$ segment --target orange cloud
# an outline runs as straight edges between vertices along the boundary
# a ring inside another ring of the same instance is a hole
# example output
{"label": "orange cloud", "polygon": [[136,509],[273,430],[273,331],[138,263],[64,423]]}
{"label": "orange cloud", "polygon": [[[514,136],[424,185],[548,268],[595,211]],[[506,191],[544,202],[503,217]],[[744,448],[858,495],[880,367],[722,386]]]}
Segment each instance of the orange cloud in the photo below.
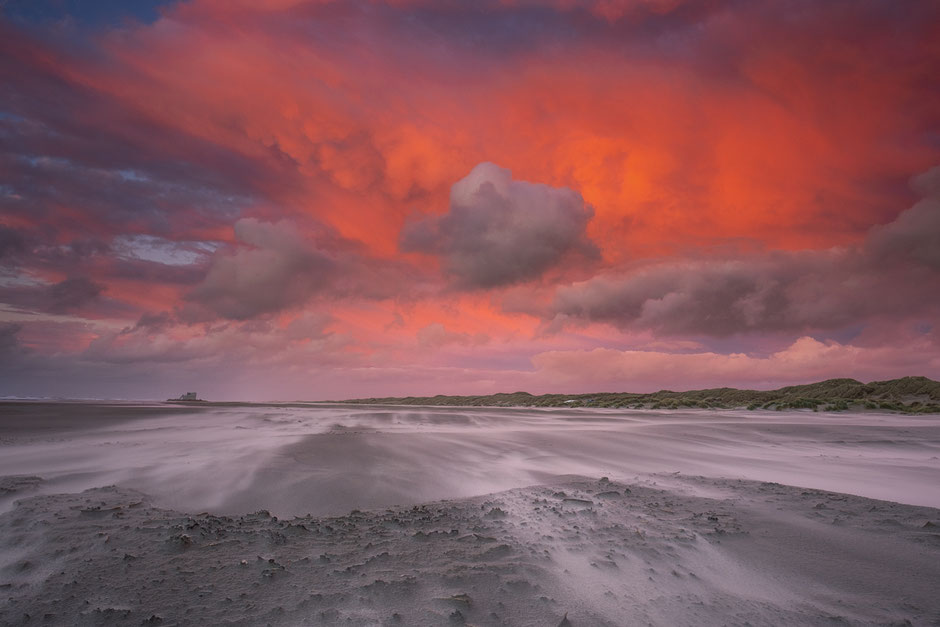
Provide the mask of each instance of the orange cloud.
{"label": "orange cloud", "polygon": [[[598,213],[590,229],[611,261],[751,239],[774,248],[819,247],[857,239],[871,223],[890,217],[885,208],[908,200],[889,184],[933,165],[938,152],[909,135],[938,117],[937,107],[924,104],[913,112],[906,102],[929,97],[925,65],[900,68],[882,62],[867,37],[876,25],[836,10],[820,10],[814,32],[791,31],[760,10],[721,13],[699,39],[682,29],[677,56],[623,48],[604,36],[560,47],[536,40],[537,53],[434,55],[435,41],[414,40],[372,15],[293,1],[264,7],[273,17],[257,26],[252,6],[194,2],[172,11],[156,24],[109,37],[106,49],[118,66],[70,68],[69,76],[109,95],[156,123],[176,127],[284,173],[291,183],[280,189],[257,183],[284,210],[310,213],[386,255],[395,252],[390,245],[409,212],[442,212],[448,186],[480,161],[495,161],[525,179],[578,189]],[[603,13],[639,6],[667,12],[677,3],[597,2],[590,5]],[[277,17],[284,5],[307,7],[308,30]],[[732,48],[717,68],[697,66],[696,53],[708,55],[708,46]],[[908,57],[934,53],[922,32]],[[328,34],[351,21],[359,27],[341,38]]]}
{"label": "orange cloud", "polygon": [[[717,357],[662,357],[690,378],[699,365],[742,378],[749,366],[768,375],[792,372],[783,356],[753,363],[756,345],[796,341],[810,321],[827,318],[826,333],[850,335],[878,320],[898,329],[919,323],[933,301],[917,295],[932,275],[934,220],[926,210],[895,221],[916,199],[906,182],[940,162],[935,70],[940,64],[940,10],[934,2],[830,2],[765,3],[665,0],[484,0],[480,2],[283,0],[192,0],[166,6],[160,19],[55,39],[52,31],[0,23],[0,75],[13,94],[0,99],[0,236],[0,255],[13,278],[0,286],[0,302],[10,307],[32,302],[39,311],[53,285],[102,285],[101,295],[83,304],[81,342],[61,340],[70,350],[100,334],[90,357],[147,355],[146,339],[113,333],[149,314],[171,328],[160,345],[167,359],[176,351],[222,351],[239,334],[233,331],[217,344],[193,341],[220,317],[268,326],[248,329],[260,362],[284,352],[310,357],[284,329],[307,315],[329,315],[328,359],[353,359],[373,375],[381,365],[479,369],[466,380],[496,382],[496,373],[520,370],[519,382],[531,374],[530,356],[546,374],[580,366],[560,353],[592,351],[623,371],[623,349],[663,341]],[[453,229],[452,187],[485,162],[512,171],[512,179],[578,195],[569,211],[543,212],[519,229],[500,204],[469,207],[472,217]],[[134,257],[117,245],[139,235],[203,246],[185,266]],[[646,303],[638,315],[627,315],[621,299],[589,312],[587,299],[611,277]],[[760,325],[781,285],[802,316],[794,324]],[[237,233],[247,225],[280,225],[278,242],[260,244]],[[403,229],[428,224],[434,240],[402,251]],[[672,268],[659,291],[639,288],[648,268]],[[845,259],[832,282],[811,279],[829,256]],[[576,328],[541,316],[560,296],[571,299],[553,313],[582,319]],[[740,317],[715,320],[723,294],[742,294],[734,306]],[[850,367],[850,352],[828,353],[817,346],[811,355]],[[549,236],[561,243],[546,252],[527,254]],[[883,288],[885,306],[868,306],[873,287]],[[773,259],[800,259],[800,273]],[[902,261],[916,257],[920,269],[912,275]],[[930,348],[921,365],[937,368]],[[727,344],[711,343],[717,327]],[[850,250],[870,250],[861,262]]]}

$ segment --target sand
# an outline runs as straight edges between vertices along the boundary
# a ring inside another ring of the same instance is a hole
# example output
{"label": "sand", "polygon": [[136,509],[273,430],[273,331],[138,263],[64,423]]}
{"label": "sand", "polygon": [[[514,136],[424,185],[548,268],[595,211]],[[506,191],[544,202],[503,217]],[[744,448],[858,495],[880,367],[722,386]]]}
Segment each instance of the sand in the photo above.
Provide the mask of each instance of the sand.
{"label": "sand", "polygon": [[180,408],[107,406],[100,421],[87,407],[71,415],[69,405],[35,405],[37,415],[73,416],[64,428],[28,429],[28,410],[0,411],[0,591],[0,624],[547,625],[723,625],[940,624],[940,462],[940,428],[936,419],[885,414],[815,414],[811,412],[627,412],[304,407]]}

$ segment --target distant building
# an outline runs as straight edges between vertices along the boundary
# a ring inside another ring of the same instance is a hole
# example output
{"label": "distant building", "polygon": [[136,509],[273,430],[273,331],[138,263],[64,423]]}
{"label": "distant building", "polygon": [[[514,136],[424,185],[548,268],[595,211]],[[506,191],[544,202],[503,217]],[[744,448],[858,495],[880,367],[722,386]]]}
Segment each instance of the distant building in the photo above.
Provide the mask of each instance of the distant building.
{"label": "distant building", "polygon": [[168,399],[168,401],[200,401],[196,392],[187,392],[174,399]]}

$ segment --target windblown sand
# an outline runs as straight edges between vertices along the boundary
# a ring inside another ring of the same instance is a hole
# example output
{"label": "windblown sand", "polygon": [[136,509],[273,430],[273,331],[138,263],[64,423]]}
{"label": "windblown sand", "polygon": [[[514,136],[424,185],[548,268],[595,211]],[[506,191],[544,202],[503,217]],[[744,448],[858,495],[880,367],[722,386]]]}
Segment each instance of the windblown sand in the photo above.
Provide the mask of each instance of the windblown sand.
{"label": "windblown sand", "polygon": [[818,414],[810,412],[642,412],[495,410],[312,406],[189,408],[116,405],[0,404],[0,624],[547,625],[723,625],[940,624],[940,424],[935,418],[880,414]]}

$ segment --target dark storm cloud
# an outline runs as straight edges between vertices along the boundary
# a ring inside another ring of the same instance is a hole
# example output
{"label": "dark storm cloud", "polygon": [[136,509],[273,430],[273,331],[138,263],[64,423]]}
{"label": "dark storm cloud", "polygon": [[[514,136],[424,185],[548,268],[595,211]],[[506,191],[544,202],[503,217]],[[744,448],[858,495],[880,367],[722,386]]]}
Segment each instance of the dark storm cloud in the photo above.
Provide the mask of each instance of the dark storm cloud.
{"label": "dark storm cloud", "polygon": [[452,187],[448,214],[438,217],[429,217],[410,222],[402,231],[400,242],[403,251],[428,253],[442,257],[445,271],[462,288],[492,288],[536,279],[568,257],[596,258],[599,252],[585,234],[585,229],[594,212],[574,190],[513,180],[510,171],[489,163],[482,163]]}
{"label": "dark storm cloud", "polygon": [[668,334],[724,336],[745,332],[796,331],[837,328],[882,316],[936,316],[940,311],[940,194],[940,186],[933,183],[940,170],[935,168],[925,177],[916,178],[914,188],[929,195],[885,225],[872,228],[864,242],[855,248],[768,254],[760,257],[725,260],[696,260],[652,265],[627,272],[610,271],[580,283],[558,288],[549,314],[559,325],[570,319],[605,322],[626,328],[645,328]]}

